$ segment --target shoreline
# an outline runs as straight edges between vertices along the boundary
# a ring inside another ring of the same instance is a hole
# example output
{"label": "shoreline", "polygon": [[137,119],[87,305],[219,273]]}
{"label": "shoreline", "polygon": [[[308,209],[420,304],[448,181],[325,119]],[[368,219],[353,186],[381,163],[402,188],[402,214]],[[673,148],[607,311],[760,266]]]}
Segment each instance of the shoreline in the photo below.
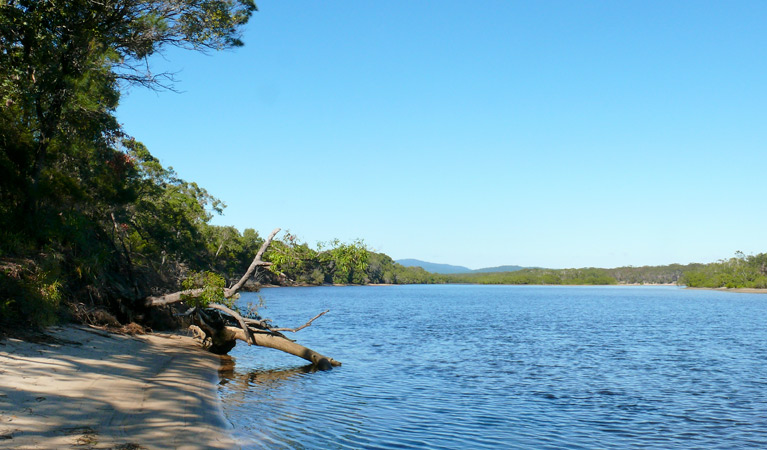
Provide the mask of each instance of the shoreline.
{"label": "shoreline", "polygon": [[416,285],[454,285],[499,286],[553,286],[576,287],[601,287],[599,286],[614,287],[678,287],[682,289],[699,290],[709,290],[738,293],[767,294],[767,288],[763,289],[757,288],[730,288],[722,287],[718,288],[700,287],[691,287],[680,285],[673,283],[627,283],[605,284],[515,284],[493,283],[437,283],[421,284],[417,283],[411,284],[361,284],[357,285],[347,284],[333,284],[311,285],[306,284],[288,285],[280,285],[266,284],[257,286],[260,289],[294,287],[348,287],[352,286],[371,287],[403,286]]}
{"label": "shoreline", "polygon": [[44,336],[27,340],[8,338],[0,340],[0,447],[20,449],[180,449],[187,450],[240,448],[231,435],[231,425],[225,420],[217,390],[220,357],[201,350],[190,337],[168,333],[128,336],[77,325],[65,325],[48,328]]}
{"label": "shoreline", "polygon": [[696,290],[708,290],[724,292],[737,293],[760,294],[767,294],[767,289],[753,288],[731,288],[721,287],[717,288],[703,287],[685,287],[685,289]]}
{"label": "shoreline", "polygon": [[453,285],[476,286],[553,286],[576,287],[585,286],[598,287],[602,286],[623,287],[652,286],[678,287],[682,288],[685,286],[680,286],[674,283],[626,283],[604,284],[542,284],[502,283],[463,283],[418,283],[388,284],[384,283],[372,284],[331,284],[311,285],[307,284],[285,285],[264,284],[258,286],[258,289],[280,288],[311,287],[384,287],[420,285],[425,286],[446,286]]}

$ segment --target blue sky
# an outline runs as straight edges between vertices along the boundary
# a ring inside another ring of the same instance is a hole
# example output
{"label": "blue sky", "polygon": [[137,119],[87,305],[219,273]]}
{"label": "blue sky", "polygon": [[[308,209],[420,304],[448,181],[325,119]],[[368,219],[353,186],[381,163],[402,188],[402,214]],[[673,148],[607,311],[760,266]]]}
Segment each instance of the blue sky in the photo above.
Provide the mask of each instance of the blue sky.
{"label": "blue sky", "polygon": [[186,179],[197,182],[229,206],[214,223],[258,230],[263,236],[278,225],[308,242],[362,238],[371,248],[397,258],[414,258],[475,268],[505,264],[553,267],[607,267],[714,261],[734,254],[767,252],[764,170],[767,158],[767,2],[458,1],[323,2],[259,0],[259,9],[244,31],[245,48],[207,55],[172,49],[151,60],[154,71],[177,71],[179,93],[129,89],[117,113],[127,132],[146,144],[152,153]]}

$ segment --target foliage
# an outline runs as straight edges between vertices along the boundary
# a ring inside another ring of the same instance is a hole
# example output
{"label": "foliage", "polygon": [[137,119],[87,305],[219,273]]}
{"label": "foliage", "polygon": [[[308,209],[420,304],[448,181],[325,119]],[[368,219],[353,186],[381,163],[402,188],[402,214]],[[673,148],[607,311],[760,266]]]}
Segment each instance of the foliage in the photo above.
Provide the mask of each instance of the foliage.
{"label": "foliage", "polygon": [[54,323],[59,315],[59,308],[62,297],[62,285],[58,280],[55,271],[55,265],[48,264],[48,269],[38,266],[31,261],[4,260],[0,262],[0,325],[19,325],[19,322],[36,327],[43,327]]}
{"label": "foliage", "polygon": [[[349,244],[343,243],[336,239],[326,244],[320,244],[320,249],[319,255],[320,261],[327,270],[326,278],[329,276],[334,284],[362,284],[367,282],[366,275],[367,262],[369,253],[362,240],[357,240]],[[320,251],[328,245],[329,250]]]}
{"label": "foliage", "polygon": [[[154,290],[176,285],[185,270],[222,269],[229,275],[240,268],[236,263],[222,262],[206,245],[205,238],[222,234],[208,223],[211,215],[224,206],[196,184],[181,180],[171,168],[164,169],[145,147],[127,136],[114,115],[122,89],[128,82],[156,88],[168,85],[172,77],[152,73],[145,58],[169,46],[203,50],[242,46],[239,31],[256,8],[252,0],[60,0],[7,0],[0,5],[0,257],[19,261],[19,278],[3,274],[3,314],[27,314],[22,305],[53,305],[65,298],[82,298],[101,303],[120,315],[137,308],[136,301]],[[258,238],[251,233],[247,238],[238,234],[227,241],[250,247]]]}
{"label": "foliage", "polygon": [[367,275],[369,283],[382,284],[427,284],[442,283],[446,282],[446,278],[442,275],[430,273],[420,267],[406,267],[396,263],[390,256],[380,253],[375,253],[371,252],[368,257],[368,262]]}
{"label": "foliage", "polygon": [[269,267],[269,271],[276,276],[283,276],[290,280],[297,283],[316,284],[322,284],[325,280],[325,275],[320,267],[319,252],[311,248],[305,243],[299,241],[296,236],[287,231],[281,240],[277,240],[273,241],[265,255],[264,259],[272,263]]}
{"label": "foliage", "polygon": [[611,269],[607,269],[607,273],[611,276],[615,278],[618,283],[625,284],[677,284],[684,273],[702,266],[699,264],[690,264],[686,265],[674,264],[661,266],[622,267]]}
{"label": "foliage", "polygon": [[423,284],[444,282],[444,278],[440,275],[427,272],[419,267],[405,267],[395,262],[387,255],[370,251],[360,239],[346,244],[337,239],[318,244],[316,250],[299,241],[294,235],[287,233],[282,241],[274,241],[267,253],[267,259],[274,264],[269,269],[277,277],[276,283],[316,285],[327,284]]}
{"label": "foliage", "polygon": [[232,307],[234,303],[234,299],[227,299],[224,294],[225,282],[224,278],[214,272],[206,271],[201,272],[191,272],[187,278],[182,283],[183,290],[193,290],[200,289],[201,292],[193,294],[185,294],[181,296],[187,304],[194,307],[205,307],[212,303],[217,303]]}
{"label": "foliage", "polygon": [[681,278],[679,283],[690,287],[725,288],[758,288],[763,289],[767,288],[767,253],[762,253],[755,255],[746,255],[741,252],[736,252],[735,256],[729,259],[700,266],[696,269],[685,272]]}
{"label": "foliage", "polygon": [[284,276],[293,283],[318,285],[326,283],[343,284],[363,284],[368,282],[366,271],[369,252],[361,240],[357,240],[350,243],[344,243],[336,239],[327,243],[319,243],[316,250],[311,248],[308,244],[301,242],[292,234],[286,233],[282,241],[274,241],[266,255],[266,259],[271,262],[270,270],[273,274]]}
{"label": "foliage", "polygon": [[132,184],[135,194],[135,200],[119,210],[116,214],[124,250],[133,263],[142,268],[162,272],[162,266],[170,262],[183,262],[195,269],[207,268],[211,259],[203,239],[205,234],[210,234],[208,223],[213,214],[222,212],[223,204],[197,185],[179,178],[172,168],[165,169],[148,151],[144,145],[133,140],[127,140],[122,143],[137,172]]}

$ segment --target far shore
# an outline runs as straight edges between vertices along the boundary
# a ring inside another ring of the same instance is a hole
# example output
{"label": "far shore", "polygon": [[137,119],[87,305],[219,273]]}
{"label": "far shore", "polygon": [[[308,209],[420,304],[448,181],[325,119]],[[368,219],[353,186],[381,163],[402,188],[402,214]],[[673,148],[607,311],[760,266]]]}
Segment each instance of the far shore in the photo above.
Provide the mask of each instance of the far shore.
{"label": "far shore", "polygon": [[[709,290],[736,293],[767,294],[767,289],[751,288],[713,288],[691,287],[681,286],[674,283],[629,283],[607,284],[594,285],[580,284],[553,284],[547,285],[525,284],[491,284],[469,283],[436,283],[433,285],[460,285],[493,286],[552,286],[575,287],[595,287],[602,286],[625,287],[640,287],[644,286],[649,287],[657,286],[674,287],[695,290]],[[407,284],[385,284],[363,284],[359,285],[341,284],[332,284],[312,285],[308,284],[282,285],[266,284],[256,286],[260,289],[265,288],[302,287],[331,287],[364,286],[376,287],[387,286],[407,286]]]}
{"label": "far shore", "polygon": [[728,288],[724,287],[718,288],[696,287],[686,287],[686,289],[697,290],[709,290],[725,292],[738,293],[761,294],[767,294],[767,289],[753,288]]}
{"label": "far shore", "polygon": [[201,350],[190,337],[159,333],[137,336],[114,334],[90,327],[67,325],[48,328],[45,334],[24,339],[6,338],[0,341],[0,447],[18,449],[177,449],[190,450],[239,448],[230,435],[230,427],[223,417],[217,392],[219,357]]}

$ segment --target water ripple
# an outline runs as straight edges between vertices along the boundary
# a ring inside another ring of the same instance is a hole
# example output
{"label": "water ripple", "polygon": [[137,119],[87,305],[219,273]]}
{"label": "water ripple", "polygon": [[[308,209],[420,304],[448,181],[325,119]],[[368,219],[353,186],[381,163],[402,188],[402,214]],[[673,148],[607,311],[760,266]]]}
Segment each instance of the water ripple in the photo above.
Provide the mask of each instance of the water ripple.
{"label": "water ripple", "polygon": [[237,347],[232,363],[222,368],[221,394],[226,414],[247,449],[369,449],[628,448],[767,448],[767,375],[762,366],[767,356],[767,297],[665,288],[594,288],[475,286],[399,286],[368,288],[285,288],[262,291],[270,314],[284,323],[302,323],[321,309],[331,309],[331,313],[297,335],[298,340],[345,363],[331,372],[316,372],[287,355],[257,347]]}

